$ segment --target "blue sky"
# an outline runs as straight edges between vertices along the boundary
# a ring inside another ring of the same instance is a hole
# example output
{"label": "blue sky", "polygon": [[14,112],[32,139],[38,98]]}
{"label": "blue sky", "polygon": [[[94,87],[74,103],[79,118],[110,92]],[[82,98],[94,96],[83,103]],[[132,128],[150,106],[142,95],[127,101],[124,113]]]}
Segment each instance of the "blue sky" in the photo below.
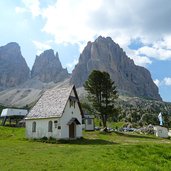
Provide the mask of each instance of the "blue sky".
{"label": "blue sky", "polygon": [[111,0],[57,0],[0,0],[0,47],[10,42],[15,42],[19,43],[23,55],[30,68],[32,67],[36,56],[45,50],[52,48],[54,51],[59,53],[59,57],[63,66],[71,72],[74,66],[78,61],[79,55],[82,51],[88,41],[93,41],[100,35],[105,36],[103,37],[109,36],[117,43],[121,46],[128,56],[134,60],[135,64],[146,67],[151,72],[152,78],[159,88],[159,92],[164,101],[171,101],[171,19],[171,0]]}

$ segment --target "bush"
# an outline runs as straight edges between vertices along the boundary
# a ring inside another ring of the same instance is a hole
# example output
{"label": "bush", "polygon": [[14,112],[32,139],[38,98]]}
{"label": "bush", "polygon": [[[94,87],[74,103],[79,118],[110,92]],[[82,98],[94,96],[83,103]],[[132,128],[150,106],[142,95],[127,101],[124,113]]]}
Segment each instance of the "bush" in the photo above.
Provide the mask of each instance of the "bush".
{"label": "bush", "polygon": [[46,141],[49,139],[45,136],[41,138],[41,140]]}

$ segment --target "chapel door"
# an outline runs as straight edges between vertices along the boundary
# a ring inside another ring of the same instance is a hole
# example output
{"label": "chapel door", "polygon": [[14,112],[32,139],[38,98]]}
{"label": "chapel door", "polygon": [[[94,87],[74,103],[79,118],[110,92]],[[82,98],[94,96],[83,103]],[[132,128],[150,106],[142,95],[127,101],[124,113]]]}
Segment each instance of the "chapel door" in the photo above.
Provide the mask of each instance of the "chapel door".
{"label": "chapel door", "polygon": [[69,138],[75,138],[75,123],[73,121],[73,123],[69,125]]}

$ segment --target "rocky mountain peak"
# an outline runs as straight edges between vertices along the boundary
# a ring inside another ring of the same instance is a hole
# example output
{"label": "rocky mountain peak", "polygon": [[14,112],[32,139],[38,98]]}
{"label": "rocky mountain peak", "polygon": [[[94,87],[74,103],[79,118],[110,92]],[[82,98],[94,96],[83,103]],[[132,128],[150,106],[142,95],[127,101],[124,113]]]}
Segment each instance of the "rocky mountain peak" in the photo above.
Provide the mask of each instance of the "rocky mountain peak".
{"label": "rocky mountain peak", "polygon": [[17,43],[13,42],[12,43],[8,43],[7,45],[0,47],[0,86],[0,90],[2,90],[7,88],[14,87],[25,82],[28,78],[29,80],[29,75],[30,71],[27,65],[25,60],[22,55],[20,50],[20,46]]}
{"label": "rocky mountain peak", "polygon": [[2,48],[7,49],[16,50],[20,51],[20,47],[18,43],[15,42],[11,42],[7,44],[6,45],[1,47]]}
{"label": "rocky mountain peak", "polygon": [[48,83],[49,82],[58,82],[63,80],[68,77],[68,73],[66,69],[63,69],[61,63],[59,59],[58,53],[57,52],[55,56],[53,49],[50,49],[43,52],[43,53],[38,56],[36,56],[36,59],[31,72],[31,76],[32,78],[36,78],[41,81],[44,82]]}
{"label": "rocky mountain peak", "polygon": [[100,36],[93,42],[89,42],[80,55],[78,64],[75,67],[72,73],[71,83],[76,85],[77,87],[81,87],[87,79],[92,70],[98,70],[105,71],[109,73],[112,79],[116,83],[118,90],[121,94],[125,94],[133,96],[143,97],[153,99],[162,100],[158,92],[158,88],[154,83],[148,70],[142,67],[135,65],[132,59],[129,58],[120,46],[116,43],[109,37],[105,38]]}
{"label": "rocky mountain peak", "polygon": [[15,58],[16,56],[16,59],[21,58],[23,58],[21,52],[20,47],[16,42],[12,42],[10,43],[6,44],[8,45],[2,46],[0,48],[0,52],[1,58]]}
{"label": "rocky mountain peak", "polygon": [[20,50],[20,47],[18,43],[14,42],[11,42],[7,44],[1,47],[1,48],[15,50]]}

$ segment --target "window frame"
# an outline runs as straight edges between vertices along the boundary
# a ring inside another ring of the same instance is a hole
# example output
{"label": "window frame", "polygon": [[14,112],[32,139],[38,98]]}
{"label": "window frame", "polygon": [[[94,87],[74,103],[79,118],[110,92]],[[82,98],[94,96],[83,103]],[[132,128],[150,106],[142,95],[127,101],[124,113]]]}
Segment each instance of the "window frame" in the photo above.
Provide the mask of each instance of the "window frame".
{"label": "window frame", "polygon": [[53,123],[54,122],[50,121],[48,123],[48,132],[53,132]]}
{"label": "window frame", "polygon": [[58,129],[59,130],[61,130],[61,126],[59,124]]}
{"label": "window frame", "polygon": [[35,120],[32,124],[32,132],[36,132],[36,122]]}
{"label": "window frame", "polygon": [[55,119],[54,124],[54,125],[56,129],[58,125],[58,121],[56,120]]}

